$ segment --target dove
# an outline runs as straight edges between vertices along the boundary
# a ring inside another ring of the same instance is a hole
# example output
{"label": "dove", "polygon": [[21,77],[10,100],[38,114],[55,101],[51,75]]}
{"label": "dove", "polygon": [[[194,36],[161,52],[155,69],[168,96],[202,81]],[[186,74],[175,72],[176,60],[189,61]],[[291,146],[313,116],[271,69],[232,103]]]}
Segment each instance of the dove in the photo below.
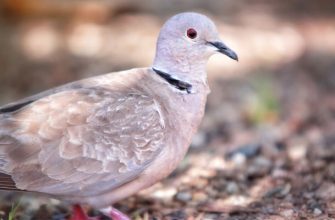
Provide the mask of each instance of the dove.
{"label": "dove", "polygon": [[0,107],[0,189],[33,192],[47,195],[73,204],[72,220],[99,219],[87,216],[80,205],[86,204],[99,209],[106,215],[116,220],[129,219],[126,215],[113,208],[112,204],[136,193],[142,189],[146,188],[161,180],[170,174],[184,157],[203,116],[207,97],[210,91],[207,81],[206,64],[211,55],[221,53],[237,61],[239,56],[220,39],[216,25],[207,16],[193,12],[183,12],[172,17],[161,27],[156,46],[156,53],[152,66],[145,68],[138,68],[95,76],[66,84]]}

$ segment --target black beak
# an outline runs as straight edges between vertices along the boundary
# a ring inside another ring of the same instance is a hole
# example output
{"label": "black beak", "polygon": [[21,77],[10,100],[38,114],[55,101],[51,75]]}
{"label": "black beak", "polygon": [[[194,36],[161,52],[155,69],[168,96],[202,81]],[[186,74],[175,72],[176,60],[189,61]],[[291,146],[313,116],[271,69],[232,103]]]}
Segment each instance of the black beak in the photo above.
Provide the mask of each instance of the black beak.
{"label": "black beak", "polygon": [[227,47],[224,43],[218,41],[216,42],[207,42],[211,45],[217,48],[218,50],[218,52],[222,53],[235,60],[238,61],[238,56],[234,51]]}

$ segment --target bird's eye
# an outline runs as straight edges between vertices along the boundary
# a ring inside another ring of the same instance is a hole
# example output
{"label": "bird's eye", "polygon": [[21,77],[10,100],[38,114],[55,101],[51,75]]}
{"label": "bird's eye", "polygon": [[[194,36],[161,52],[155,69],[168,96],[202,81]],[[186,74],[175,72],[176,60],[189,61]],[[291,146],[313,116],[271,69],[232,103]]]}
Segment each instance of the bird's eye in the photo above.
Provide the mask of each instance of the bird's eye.
{"label": "bird's eye", "polygon": [[195,39],[197,36],[197,31],[195,29],[191,28],[187,30],[187,37],[191,39]]}

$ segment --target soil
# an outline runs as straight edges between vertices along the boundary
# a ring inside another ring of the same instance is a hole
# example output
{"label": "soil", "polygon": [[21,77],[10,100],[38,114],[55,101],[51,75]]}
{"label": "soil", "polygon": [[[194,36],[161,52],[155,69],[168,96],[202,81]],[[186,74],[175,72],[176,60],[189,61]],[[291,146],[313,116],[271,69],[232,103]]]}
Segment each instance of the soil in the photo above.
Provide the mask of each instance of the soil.
{"label": "soil", "polygon": [[[302,219],[317,219],[326,220],[335,219],[335,57],[334,2],[293,1],[289,4],[272,1],[255,0],[246,2],[209,1],[207,5],[197,1],[180,5],[181,9],[201,11],[211,16],[219,26],[219,30],[240,56],[240,63],[234,63],[226,58],[217,56],[210,61],[208,68],[211,93],[208,98],[205,117],[188,153],[176,171],[163,181],[114,205],[135,220],[163,219],[170,220],[185,219],[189,220]],[[0,17],[0,100],[3,104],[54,86],[92,75],[140,66],[149,66],[154,53],[155,41],[159,28],[167,17],[177,12],[176,7],[165,10],[165,6],[154,1],[146,1],[141,5],[131,1],[106,5],[104,1],[92,3],[90,6],[70,3],[68,8],[55,4],[46,14],[44,5],[50,1],[35,1],[43,5],[24,6],[5,0]],[[56,220],[68,219],[72,209],[67,203],[33,194],[6,192],[0,192],[0,219],[7,219],[12,206],[18,205],[15,219]],[[100,215],[99,211],[84,207],[92,215]]]}

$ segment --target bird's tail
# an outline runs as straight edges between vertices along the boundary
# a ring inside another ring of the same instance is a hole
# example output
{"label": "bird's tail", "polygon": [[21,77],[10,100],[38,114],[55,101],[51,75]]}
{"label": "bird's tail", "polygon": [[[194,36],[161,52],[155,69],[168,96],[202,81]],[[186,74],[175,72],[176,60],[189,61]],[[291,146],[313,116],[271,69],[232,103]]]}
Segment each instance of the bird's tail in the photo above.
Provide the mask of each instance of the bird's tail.
{"label": "bird's tail", "polygon": [[12,136],[13,132],[12,128],[14,127],[10,125],[13,123],[11,122],[2,114],[0,114],[0,172],[4,173],[8,173],[9,156],[8,155],[11,150],[15,147],[14,145],[16,141]]}

